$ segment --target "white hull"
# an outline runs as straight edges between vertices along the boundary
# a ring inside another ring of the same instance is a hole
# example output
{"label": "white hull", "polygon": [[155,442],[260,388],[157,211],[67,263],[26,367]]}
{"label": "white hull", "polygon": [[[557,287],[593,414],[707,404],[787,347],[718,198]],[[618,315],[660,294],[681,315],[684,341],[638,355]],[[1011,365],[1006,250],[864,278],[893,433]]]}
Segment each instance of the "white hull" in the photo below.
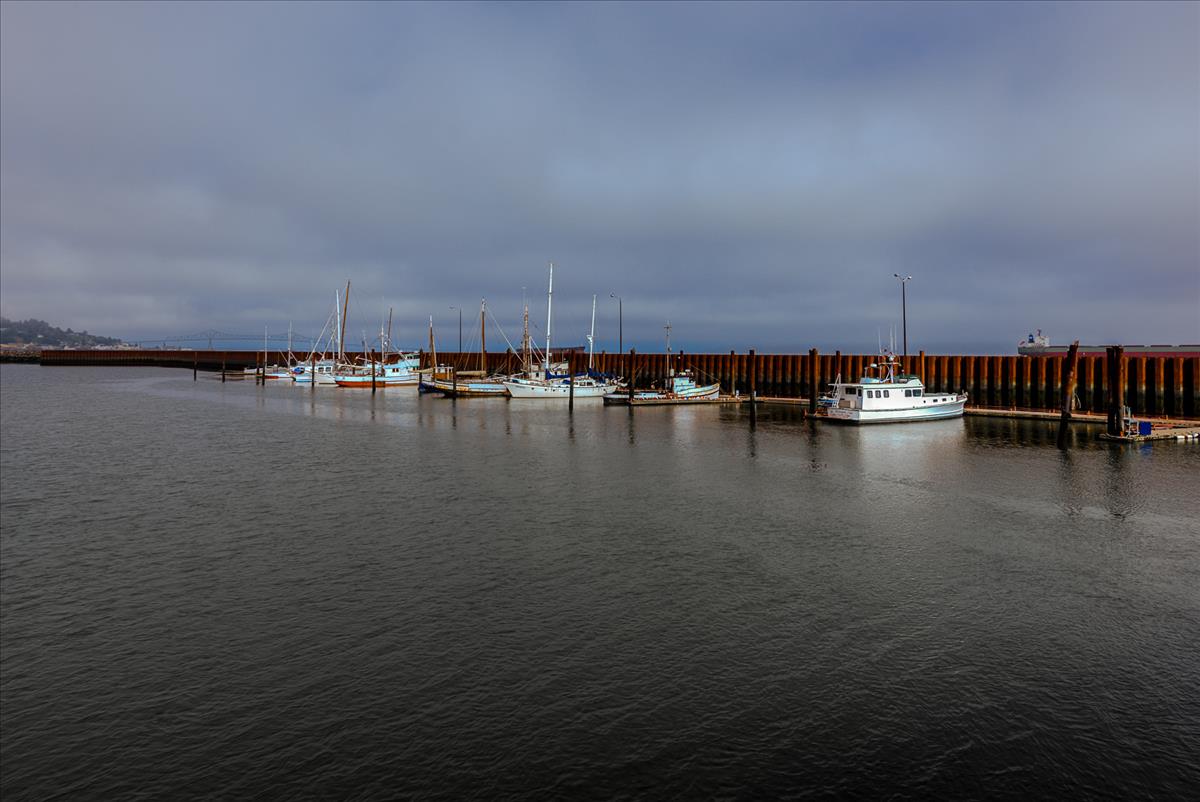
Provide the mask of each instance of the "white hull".
{"label": "white hull", "polygon": [[[379,387],[390,386],[416,386],[419,380],[417,374],[408,374],[404,376],[375,376],[374,385]],[[369,388],[373,385],[371,376],[354,375],[356,376],[337,375],[334,382],[340,387],[363,388]]]}
{"label": "white hull", "polygon": [[865,409],[842,408],[835,406],[828,409],[827,418],[834,420],[840,420],[857,424],[906,422],[913,422],[961,417],[963,413],[966,397],[952,401],[913,408],[887,409]]}
{"label": "white hull", "polygon": [[457,382],[440,379],[424,382],[425,386],[449,396],[466,397],[508,397],[508,392],[502,383],[490,381],[470,380],[465,379]]}
{"label": "white hull", "polygon": [[[541,399],[552,398],[567,400],[571,394],[571,389],[568,382],[543,382],[520,380],[503,382],[504,386],[513,398],[537,398]],[[577,398],[602,397],[616,389],[616,384],[598,384],[590,382],[586,383],[576,381],[573,394]]]}

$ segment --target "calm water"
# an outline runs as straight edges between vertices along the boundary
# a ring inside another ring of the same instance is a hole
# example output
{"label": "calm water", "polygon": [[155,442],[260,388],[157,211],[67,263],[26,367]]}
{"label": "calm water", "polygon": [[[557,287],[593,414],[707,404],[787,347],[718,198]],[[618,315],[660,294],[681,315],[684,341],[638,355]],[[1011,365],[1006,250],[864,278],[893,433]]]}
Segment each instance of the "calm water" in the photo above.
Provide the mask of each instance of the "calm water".
{"label": "calm water", "polygon": [[219,381],[180,370],[1,368],[0,702],[1,791],[7,800],[71,797],[629,798],[853,796],[1184,798],[1200,786],[1200,444],[1108,447],[1081,430],[1069,454],[1055,450],[1053,424],[977,419],[861,429],[802,422],[790,408],[767,410],[753,434],[735,409],[622,409],[484,400],[450,401],[396,389],[380,394]]}

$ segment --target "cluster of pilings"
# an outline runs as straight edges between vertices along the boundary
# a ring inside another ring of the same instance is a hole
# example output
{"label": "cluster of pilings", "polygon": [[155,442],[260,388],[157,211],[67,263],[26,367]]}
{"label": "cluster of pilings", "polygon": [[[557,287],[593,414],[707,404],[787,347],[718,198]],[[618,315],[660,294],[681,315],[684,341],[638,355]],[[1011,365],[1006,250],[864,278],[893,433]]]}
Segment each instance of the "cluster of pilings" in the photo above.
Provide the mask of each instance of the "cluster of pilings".
{"label": "cluster of pilings", "polygon": [[[879,357],[865,354],[822,354],[814,349],[802,354],[708,353],[599,353],[594,356],[594,371],[624,377],[632,374],[638,387],[664,382],[672,370],[693,370],[698,383],[720,382],[723,393],[748,395],[753,388],[760,398],[811,398],[839,376],[848,381],[872,373],[870,367]],[[1118,390],[1121,402],[1134,415],[1195,419],[1200,412],[1200,356],[1157,357],[1129,356],[1111,348],[1106,355],[1083,354],[1078,357],[1074,409],[1085,412],[1108,412]],[[968,391],[968,405],[1019,410],[1060,410],[1066,357],[931,355],[921,352],[908,358],[901,369],[920,378],[931,392]],[[147,365],[213,370],[255,367],[264,363],[263,351],[119,350],[44,350],[42,365]],[[437,353],[437,362],[464,370],[511,374],[521,369],[521,355],[507,351],[494,353]],[[556,361],[569,361],[575,371],[587,369],[587,354],[573,351],[554,354]],[[288,353],[269,350],[264,356],[267,364],[284,364]],[[429,353],[421,353],[422,367],[431,367],[433,360]],[[360,362],[364,354],[347,354]]]}

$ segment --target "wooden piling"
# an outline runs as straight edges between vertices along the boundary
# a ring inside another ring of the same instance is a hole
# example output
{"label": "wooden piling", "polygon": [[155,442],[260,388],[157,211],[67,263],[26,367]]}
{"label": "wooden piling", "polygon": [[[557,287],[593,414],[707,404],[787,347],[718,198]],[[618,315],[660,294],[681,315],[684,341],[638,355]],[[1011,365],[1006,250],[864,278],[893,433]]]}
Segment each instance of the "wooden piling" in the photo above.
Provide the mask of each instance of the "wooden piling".
{"label": "wooden piling", "polygon": [[1005,371],[1006,405],[1011,409],[1015,409],[1017,405],[1017,392],[1018,386],[1017,379],[1018,357],[1008,356],[1003,359],[1005,359]]}
{"label": "wooden piling", "polygon": [[1171,361],[1171,384],[1172,388],[1170,408],[1173,417],[1182,417],[1184,410],[1184,385],[1183,381],[1184,375],[1184,361],[1182,357],[1173,357]]}
{"label": "wooden piling", "polygon": [[221,368],[221,380],[224,384],[226,380],[226,363],[225,359],[222,359]]}
{"label": "wooden piling", "polygon": [[1080,395],[1080,407],[1082,411],[1090,411],[1094,409],[1095,375],[1095,359],[1091,357],[1084,357],[1082,366],[1083,370],[1083,391]]}
{"label": "wooden piling", "polygon": [[633,408],[635,376],[635,367],[636,353],[635,349],[631,348],[629,353],[628,372],[628,389],[629,406],[631,413]]}
{"label": "wooden piling", "polygon": [[1132,359],[1133,365],[1133,375],[1135,384],[1134,391],[1134,403],[1130,405],[1134,414],[1147,414],[1146,396],[1147,372],[1147,357],[1139,356]]}
{"label": "wooden piling", "polygon": [[196,381],[197,379],[197,357],[194,351],[193,360],[193,380]]}
{"label": "wooden piling", "polygon": [[1061,404],[1061,415],[1057,441],[1057,447],[1063,450],[1066,446],[1066,439],[1070,421],[1072,404],[1075,392],[1079,342],[1076,339],[1070,347],[1066,360],[1066,374],[1062,383]]}
{"label": "wooden piling", "polygon": [[756,403],[757,383],[756,379],[757,369],[756,370],[757,360],[754,348],[749,350],[749,360],[751,367],[749,373],[750,416],[750,425],[751,429],[756,428]]}
{"label": "wooden piling", "polygon": [[1155,357],[1153,364],[1153,392],[1152,396],[1153,404],[1153,414],[1157,416],[1163,416],[1165,413],[1165,383],[1166,359],[1162,357]]}
{"label": "wooden piling", "polygon": [[808,406],[810,414],[815,414],[817,406],[817,390],[819,353],[816,348],[812,348],[809,352],[808,373],[806,387],[808,398]]}
{"label": "wooden piling", "polygon": [[1025,403],[1026,407],[1032,409],[1042,409],[1048,406],[1045,401],[1044,370],[1045,372],[1044,357],[1030,357],[1029,362],[1029,393]]}
{"label": "wooden piling", "polygon": [[1122,346],[1115,346],[1108,349],[1110,364],[1109,399],[1108,433],[1113,436],[1117,436],[1123,433],[1125,398],[1127,379],[1127,368]]}

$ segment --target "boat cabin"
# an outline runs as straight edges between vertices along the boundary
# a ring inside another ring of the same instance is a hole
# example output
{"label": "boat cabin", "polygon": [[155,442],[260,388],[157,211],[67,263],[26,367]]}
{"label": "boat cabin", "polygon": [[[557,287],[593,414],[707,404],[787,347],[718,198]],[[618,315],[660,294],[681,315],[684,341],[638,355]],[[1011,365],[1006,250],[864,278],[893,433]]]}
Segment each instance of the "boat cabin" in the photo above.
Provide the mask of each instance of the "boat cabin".
{"label": "boat cabin", "polygon": [[843,409],[877,410],[903,408],[917,408],[931,404],[950,402],[956,400],[955,394],[938,393],[926,395],[923,383],[916,377],[901,375],[893,381],[887,382],[872,378],[865,377],[857,383],[834,384],[834,405]]}

